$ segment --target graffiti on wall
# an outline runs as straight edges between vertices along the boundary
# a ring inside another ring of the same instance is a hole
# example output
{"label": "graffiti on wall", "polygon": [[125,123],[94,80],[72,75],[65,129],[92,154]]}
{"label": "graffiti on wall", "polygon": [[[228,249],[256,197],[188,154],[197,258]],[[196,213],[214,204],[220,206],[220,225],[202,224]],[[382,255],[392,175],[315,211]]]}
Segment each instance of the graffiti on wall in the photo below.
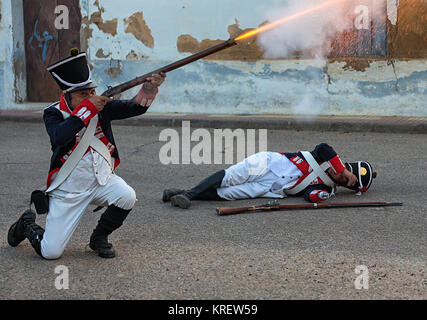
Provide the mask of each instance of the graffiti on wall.
{"label": "graffiti on wall", "polygon": [[36,50],[36,49],[33,45],[34,40],[38,41],[38,42],[35,47],[42,48],[41,56],[44,63],[46,60],[46,56],[48,44],[48,42],[54,39],[52,35],[51,36],[47,30],[46,30],[42,32],[42,36],[40,36],[37,30],[38,22],[38,18],[35,22],[32,36],[30,37],[28,41],[29,45],[32,50]]}

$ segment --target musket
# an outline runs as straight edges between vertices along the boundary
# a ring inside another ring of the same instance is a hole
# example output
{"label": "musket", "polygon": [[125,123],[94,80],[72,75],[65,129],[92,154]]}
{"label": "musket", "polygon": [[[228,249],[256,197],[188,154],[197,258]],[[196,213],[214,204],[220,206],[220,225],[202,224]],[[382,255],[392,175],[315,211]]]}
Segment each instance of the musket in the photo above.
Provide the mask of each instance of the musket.
{"label": "musket", "polygon": [[228,48],[237,44],[233,37],[223,42],[198,52],[192,55],[172,63],[148,73],[138,77],[134,79],[112,87],[111,85],[107,90],[101,94],[104,96],[111,97],[141,84],[145,82],[147,78],[154,74],[162,72],[166,73],[198,60],[222,50]]}
{"label": "musket", "polygon": [[216,208],[217,214],[222,216],[227,215],[238,214],[247,212],[260,211],[287,210],[321,209],[343,208],[366,207],[380,207],[397,206],[401,206],[404,204],[400,202],[367,202],[345,203],[317,203],[295,204],[280,204],[277,200],[273,200],[264,204],[251,206],[235,207],[222,207]]}

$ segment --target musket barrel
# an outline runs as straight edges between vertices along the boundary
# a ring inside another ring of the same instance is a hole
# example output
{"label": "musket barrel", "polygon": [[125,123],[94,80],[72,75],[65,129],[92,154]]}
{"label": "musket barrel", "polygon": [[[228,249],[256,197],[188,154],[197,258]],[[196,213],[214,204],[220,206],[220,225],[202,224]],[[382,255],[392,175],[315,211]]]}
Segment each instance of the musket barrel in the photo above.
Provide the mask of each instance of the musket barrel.
{"label": "musket barrel", "polygon": [[392,202],[368,202],[364,203],[363,202],[359,203],[325,203],[326,207],[331,208],[335,208],[354,207],[375,207],[394,206],[401,206],[404,204],[402,203],[396,202],[390,203]]}
{"label": "musket barrel", "polygon": [[237,44],[234,39],[230,39],[216,45],[203,50],[196,53],[180,60],[174,62],[144,75],[138,77],[134,79],[121,84],[110,88],[101,95],[111,97],[134,87],[146,81],[146,79],[154,74],[162,72],[166,73],[198,60],[222,50]]}
{"label": "musket barrel", "polygon": [[216,208],[217,214],[222,216],[225,215],[238,214],[242,213],[255,211],[278,210],[293,210],[316,209],[326,209],[341,208],[364,207],[380,207],[397,206],[401,206],[404,204],[400,202],[359,202],[357,203],[314,203],[294,204],[266,205],[258,205],[247,207],[226,207]]}

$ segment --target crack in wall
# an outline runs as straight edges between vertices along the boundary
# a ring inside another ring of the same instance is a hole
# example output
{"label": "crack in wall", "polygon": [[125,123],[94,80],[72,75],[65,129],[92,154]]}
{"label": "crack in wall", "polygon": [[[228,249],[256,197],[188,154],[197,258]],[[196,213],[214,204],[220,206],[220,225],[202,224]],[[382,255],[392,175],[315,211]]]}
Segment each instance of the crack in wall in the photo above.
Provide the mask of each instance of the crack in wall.
{"label": "crack in wall", "polygon": [[396,71],[395,64],[393,59],[389,59],[387,64],[390,65],[392,65],[393,70],[395,77],[396,82],[395,87],[396,92],[399,92],[399,81]]}

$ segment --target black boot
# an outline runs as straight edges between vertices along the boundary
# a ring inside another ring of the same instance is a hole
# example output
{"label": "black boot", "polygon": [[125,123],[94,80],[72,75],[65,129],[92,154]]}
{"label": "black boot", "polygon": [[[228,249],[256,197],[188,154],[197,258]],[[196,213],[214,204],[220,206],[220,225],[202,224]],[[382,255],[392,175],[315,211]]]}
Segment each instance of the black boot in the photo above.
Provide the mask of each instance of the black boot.
{"label": "black boot", "polygon": [[97,252],[100,257],[107,258],[114,258],[115,256],[115,251],[111,243],[108,242],[108,236],[106,235],[98,235],[94,232],[93,232],[90,238],[90,240],[89,247],[93,250]]}
{"label": "black boot", "polygon": [[166,202],[170,201],[171,197],[176,196],[174,195],[180,194],[185,192],[186,191],[182,189],[172,188],[170,189],[165,189],[163,192],[162,201],[165,202]]}
{"label": "black boot", "polygon": [[170,198],[172,206],[177,206],[181,208],[186,209],[191,206],[191,200],[196,199],[204,200],[206,196],[210,200],[211,196],[216,193],[216,189],[219,188],[225,175],[225,170],[221,170],[208,177],[202,181],[196,186],[190,190],[184,192],[184,193],[176,195]]}
{"label": "black boot", "polygon": [[122,225],[128,214],[131,210],[122,209],[111,204],[102,215],[99,221],[90,238],[89,246],[92,250],[96,251],[99,256],[105,258],[115,258],[115,251],[111,243],[108,242],[108,237],[113,231],[117,229]]}
{"label": "black boot", "polygon": [[36,253],[42,257],[43,257],[41,253],[41,242],[43,238],[44,233],[44,229],[38,225],[34,222],[33,222],[26,225],[25,232],[24,232],[26,237],[29,241],[36,252]]}
{"label": "black boot", "polygon": [[41,251],[41,241],[43,238],[44,233],[44,229],[35,223],[36,216],[34,212],[30,210],[26,210],[23,214],[18,221],[13,224],[10,228],[8,232],[8,244],[14,247],[18,245],[26,238],[27,238],[35,250],[38,255],[42,256]]}
{"label": "black boot", "polygon": [[15,247],[19,245],[26,237],[24,231],[25,233],[25,225],[31,223],[35,223],[36,217],[35,213],[31,210],[26,210],[21,216],[9,229],[8,234],[8,242],[10,246]]}
{"label": "black boot", "polygon": [[172,207],[173,206],[177,206],[183,209],[188,209],[191,205],[191,200],[184,194],[179,194],[174,196],[170,199]]}

